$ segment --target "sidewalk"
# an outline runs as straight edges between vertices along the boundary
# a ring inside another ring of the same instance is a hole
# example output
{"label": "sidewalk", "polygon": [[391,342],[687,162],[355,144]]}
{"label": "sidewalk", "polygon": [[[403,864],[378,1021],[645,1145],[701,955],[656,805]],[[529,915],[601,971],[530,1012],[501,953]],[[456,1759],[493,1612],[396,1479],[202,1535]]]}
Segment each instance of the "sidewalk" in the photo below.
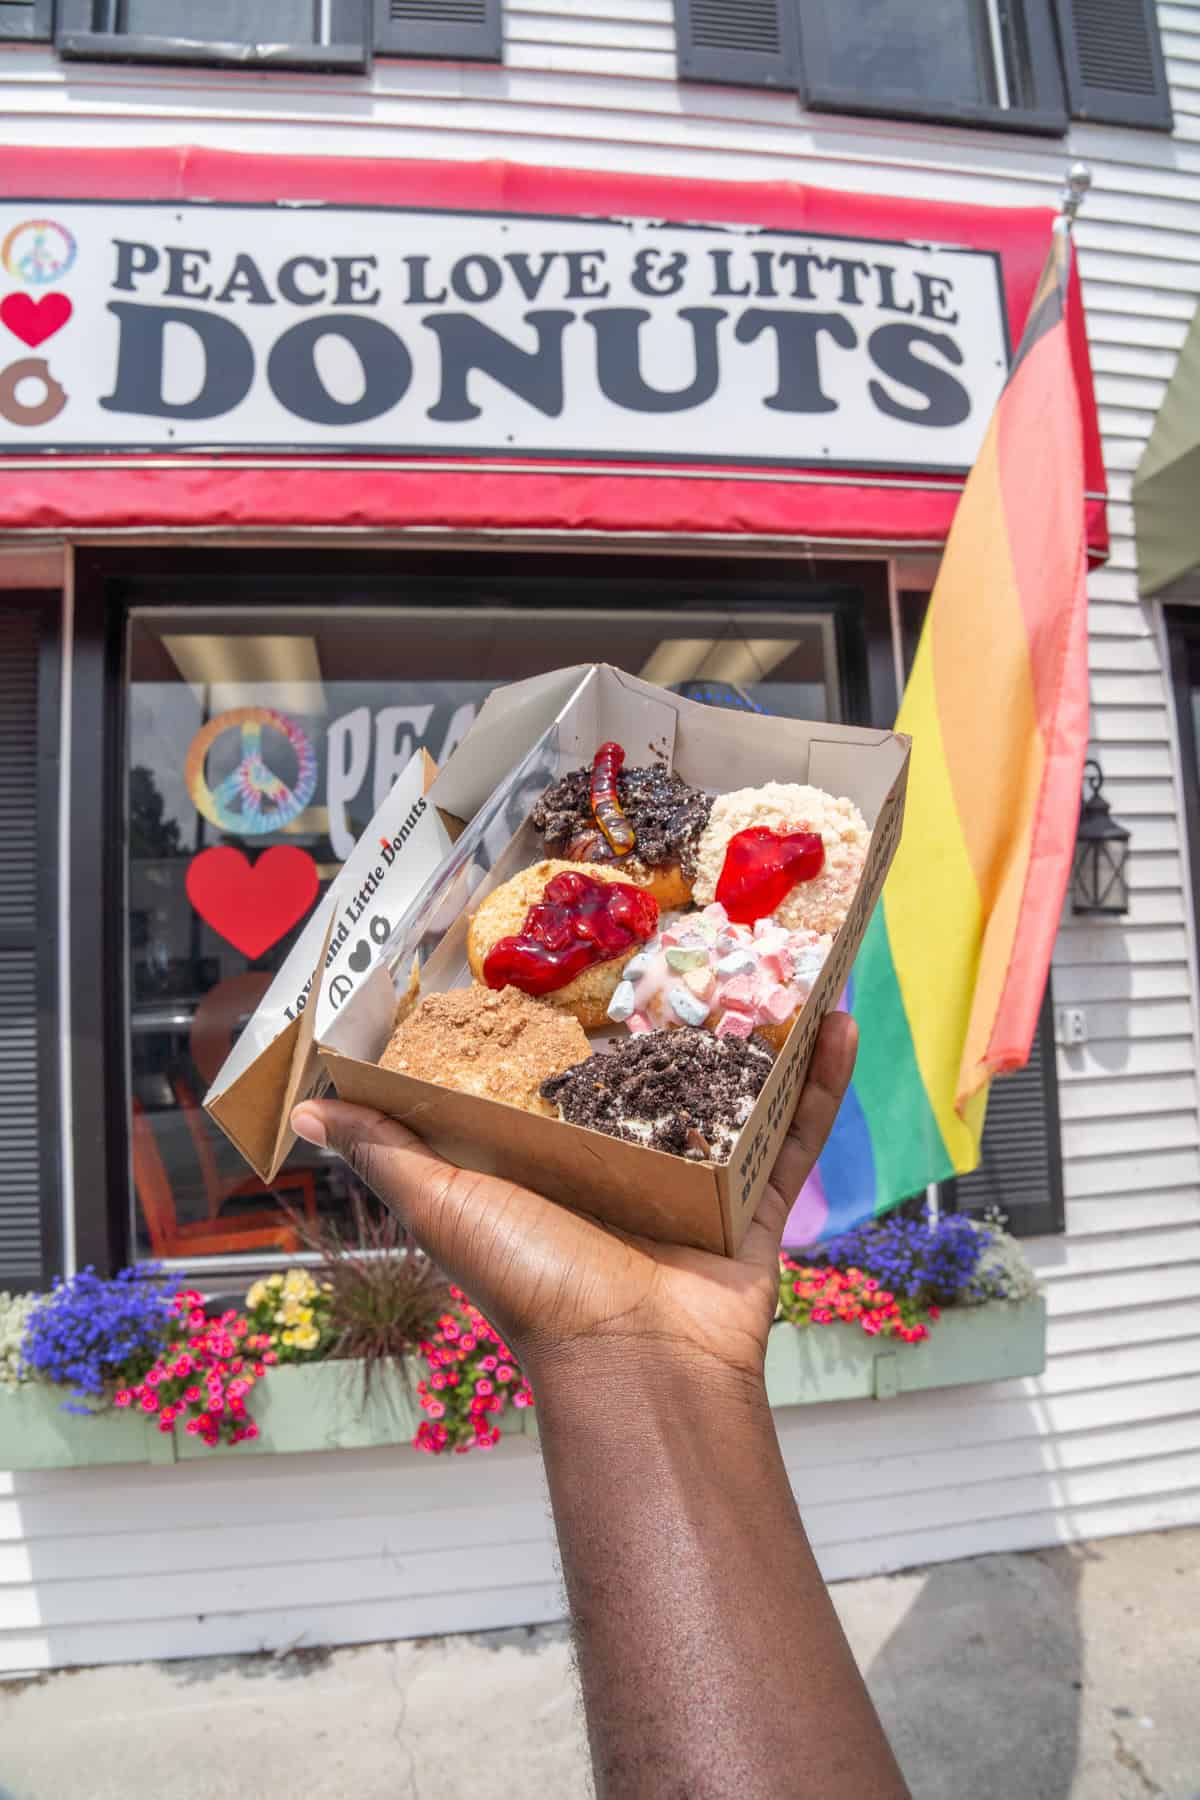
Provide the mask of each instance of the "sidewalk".
{"label": "sidewalk", "polygon": [[[78,1671],[0,1686],[0,1800],[270,1800],[295,1794],[318,1800],[586,1800],[586,1754],[566,1630],[553,1627],[365,1648]],[[985,1557],[835,1587],[834,1597],[917,1800],[1200,1800],[1200,1529],[1023,1554]]]}

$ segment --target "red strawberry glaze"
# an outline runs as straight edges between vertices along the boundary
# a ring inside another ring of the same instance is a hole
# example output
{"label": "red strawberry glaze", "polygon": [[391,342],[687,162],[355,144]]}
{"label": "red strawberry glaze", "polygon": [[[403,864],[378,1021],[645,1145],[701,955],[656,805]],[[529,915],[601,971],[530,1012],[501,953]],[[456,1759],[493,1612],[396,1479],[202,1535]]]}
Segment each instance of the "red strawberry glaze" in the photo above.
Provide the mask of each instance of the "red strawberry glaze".
{"label": "red strawberry glaze", "polygon": [[749,827],[730,838],[715,895],[733,922],[747,926],[773,913],[799,882],[816,878],[824,864],[824,844],[818,832],[781,832],[765,827]]}
{"label": "red strawberry glaze", "polygon": [[484,983],[494,991],[511,985],[534,997],[560,989],[588,968],[622,956],[654,934],[658,923],[658,905],[646,890],[624,882],[604,883],[582,873],[560,872],[546,884],[541,902],[531,908],[519,934],[498,940],[484,961]]}

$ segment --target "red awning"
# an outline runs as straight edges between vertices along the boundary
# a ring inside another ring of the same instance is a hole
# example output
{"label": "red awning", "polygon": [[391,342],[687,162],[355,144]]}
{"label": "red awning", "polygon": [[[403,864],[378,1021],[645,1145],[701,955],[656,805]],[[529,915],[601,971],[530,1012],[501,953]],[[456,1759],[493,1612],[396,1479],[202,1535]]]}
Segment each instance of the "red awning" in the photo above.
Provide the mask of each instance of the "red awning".
{"label": "red awning", "polygon": [[[935,547],[944,542],[962,484],[961,476],[921,471],[729,466],[692,459],[647,463],[573,454],[509,458],[458,451],[441,455],[342,452],[73,450],[2,457],[0,529],[74,532],[122,529],[446,528],[465,531],[573,532],[698,538],[761,537],[819,544]],[[281,158],[196,150],[69,151],[30,148],[0,169],[0,198],[46,208],[73,200],[300,203],[576,218],[667,220],[698,225],[743,224],[771,230],[993,251],[999,258],[1011,341],[1017,341],[1046,252],[1053,213],[1047,208],[1015,209],[864,196],[783,183],[759,184],[671,179],[487,163]],[[1079,285],[1072,277],[1070,329],[1084,425],[1089,549],[1094,561],[1106,556],[1105,481]]]}

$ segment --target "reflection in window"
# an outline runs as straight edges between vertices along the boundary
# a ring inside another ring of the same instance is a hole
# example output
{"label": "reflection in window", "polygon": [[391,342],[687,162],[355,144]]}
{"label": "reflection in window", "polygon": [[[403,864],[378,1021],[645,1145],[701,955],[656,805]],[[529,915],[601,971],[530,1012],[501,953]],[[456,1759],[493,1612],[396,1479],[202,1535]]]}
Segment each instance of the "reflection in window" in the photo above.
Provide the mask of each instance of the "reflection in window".
{"label": "reflection in window", "polygon": [[[202,1098],[242,1027],[379,804],[419,747],[441,763],[462,740],[491,688],[553,668],[603,659],[708,702],[815,719],[840,717],[832,617],[820,612],[714,610],[692,602],[670,610],[538,609],[499,604],[445,608],[140,612],[130,618],[127,799],[134,1238],[139,1254],[169,1259],[236,1258],[265,1263],[297,1254],[296,1216],[350,1218],[353,1179],[335,1159],[298,1144],[271,1192],[263,1188],[201,1108]],[[294,853],[255,872],[261,853],[277,845]]]}

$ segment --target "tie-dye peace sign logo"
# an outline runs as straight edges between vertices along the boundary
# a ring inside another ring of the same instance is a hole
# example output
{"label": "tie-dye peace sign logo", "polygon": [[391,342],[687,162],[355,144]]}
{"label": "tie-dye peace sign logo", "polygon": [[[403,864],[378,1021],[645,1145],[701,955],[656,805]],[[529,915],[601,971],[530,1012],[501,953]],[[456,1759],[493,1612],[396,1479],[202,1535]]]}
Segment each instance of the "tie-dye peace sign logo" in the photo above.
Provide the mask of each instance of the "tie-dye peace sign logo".
{"label": "tie-dye peace sign logo", "polygon": [[[316,790],[318,770],[316,752],[299,725],[282,713],[263,707],[244,707],[220,714],[201,729],[190,745],[185,764],[185,781],[191,800],[201,814],[221,830],[247,836],[277,832],[297,818],[310,803]],[[209,787],[205,773],[209,751],[217,740],[234,731],[240,732],[241,755],[236,767],[214,787]],[[284,737],[296,760],[296,772],[291,786],[266,763],[263,747],[264,726]]]}

